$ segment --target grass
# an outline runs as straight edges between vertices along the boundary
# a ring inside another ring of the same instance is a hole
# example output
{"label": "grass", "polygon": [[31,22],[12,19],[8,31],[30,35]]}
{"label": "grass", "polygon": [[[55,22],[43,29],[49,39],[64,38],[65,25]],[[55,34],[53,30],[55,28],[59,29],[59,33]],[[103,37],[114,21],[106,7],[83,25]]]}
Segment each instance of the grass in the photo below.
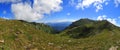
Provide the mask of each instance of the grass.
{"label": "grass", "polygon": [[[0,43],[0,47],[1,45],[0,50],[2,50],[2,48],[5,50],[28,50],[26,49],[31,50],[29,49],[33,50],[37,49],[35,50],[107,50],[112,46],[120,46],[120,30],[116,28],[115,28],[111,31],[110,31],[106,29],[101,32],[98,34],[94,36],[92,36],[85,38],[73,39],[75,38],[69,38],[69,36],[61,36],[61,34],[65,33],[65,31],[59,34],[51,34],[47,32],[43,31],[45,30],[37,29],[36,30],[35,25],[29,24],[27,24],[23,22],[15,20],[4,20],[0,21],[0,40],[4,39],[2,40],[6,41],[4,43]],[[118,49],[120,49],[119,47]]]}

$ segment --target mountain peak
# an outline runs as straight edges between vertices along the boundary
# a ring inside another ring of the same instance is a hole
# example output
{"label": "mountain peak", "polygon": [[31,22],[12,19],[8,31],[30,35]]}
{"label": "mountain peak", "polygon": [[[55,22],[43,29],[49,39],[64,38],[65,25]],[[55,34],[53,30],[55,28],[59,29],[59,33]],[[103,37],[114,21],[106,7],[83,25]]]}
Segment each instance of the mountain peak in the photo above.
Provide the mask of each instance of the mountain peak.
{"label": "mountain peak", "polygon": [[77,21],[72,23],[70,26],[65,29],[66,30],[65,34],[69,35],[71,37],[75,38],[88,37],[92,35],[92,36],[97,34],[101,32],[106,29],[107,30],[112,30],[114,28],[119,28],[117,27],[111,23],[106,20],[98,21],[87,19],[81,19]]}

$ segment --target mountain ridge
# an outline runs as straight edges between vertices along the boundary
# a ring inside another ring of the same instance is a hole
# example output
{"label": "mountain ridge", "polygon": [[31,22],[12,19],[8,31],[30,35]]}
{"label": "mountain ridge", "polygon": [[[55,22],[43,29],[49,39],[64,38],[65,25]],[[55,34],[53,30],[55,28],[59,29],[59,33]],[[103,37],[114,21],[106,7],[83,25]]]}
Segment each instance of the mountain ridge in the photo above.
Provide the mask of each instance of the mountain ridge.
{"label": "mountain ridge", "polygon": [[87,19],[81,19],[77,21],[72,23],[72,24],[65,29],[66,30],[68,31],[65,33],[71,37],[75,38],[79,38],[79,36],[86,37],[88,36],[97,34],[101,32],[105,29],[109,30],[110,31],[114,28],[120,28],[116,26],[106,20],[98,21]]}
{"label": "mountain ridge", "polygon": [[[120,36],[120,28],[116,26],[115,26],[107,21],[105,21],[100,23],[96,22],[99,24],[94,24],[94,22],[90,22],[92,23],[88,25],[87,23],[83,22],[83,25],[78,25],[80,24],[71,27],[72,24],[67,28],[61,32],[57,33],[59,34],[54,34],[54,29],[53,31],[51,27],[44,24],[37,23],[31,22],[31,23],[29,22],[17,20],[8,20],[0,19],[0,50],[30,50],[109,50],[109,49],[117,46],[118,47],[117,49],[119,50],[120,48],[120,44],[119,40]],[[75,25],[77,23],[75,22],[74,22]],[[78,24],[79,22],[79,21],[77,22]],[[88,30],[90,31],[85,31]],[[96,33],[98,34],[93,34]],[[90,23],[89,21],[88,23]],[[106,24],[107,22],[108,24]],[[105,26],[107,25],[107,27]]]}

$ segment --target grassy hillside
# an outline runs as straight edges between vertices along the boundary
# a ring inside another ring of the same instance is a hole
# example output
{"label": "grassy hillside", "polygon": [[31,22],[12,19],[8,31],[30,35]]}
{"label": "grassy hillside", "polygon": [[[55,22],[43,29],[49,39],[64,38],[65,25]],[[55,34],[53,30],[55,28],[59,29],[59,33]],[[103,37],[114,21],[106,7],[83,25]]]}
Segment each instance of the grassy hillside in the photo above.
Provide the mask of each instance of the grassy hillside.
{"label": "grassy hillside", "polygon": [[[79,32],[81,32],[81,31],[86,33],[87,31],[82,31],[81,27],[79,25],[69,29],[67,29],[59,34],[52,34],[55,32],[52,30],[52,28],[46,25],[42,24],[30,23],[22,21],[14,20],[8,20],[0,19],[0,50],[109,50],[109,49],[118,47],[118,50],[120,50],[120,29],[117,27],[113,25],[112,26],[112,27],[108,25],[110,27],[105,27],[108,28],[112,28],[111,30],[103,28],[101,30],[103,31],[97,32],[99,33],[85,38],[82,38],[80,37],[76,39],[77,38],[70,38],[69,34],[67,34],[68,30],[69,30],[72,32],[70,33],[75,32],[75,34]],[[94,27],[92,25],[90,26],[85,26],[84,25],[83,30],[85,29],[85,30],[90,28],[90,30],[88,32],[94,29],[92,28],[90,27]],[[95,26],[94,30],[99,29],[99,26]],[[99,25],[104,25],[102,24],[98,24]],[[84,35],[86,36],[88,34]],[[53,31],[53,33],[51,32]],[[64,33],[64,37],[63,35]]]}
{"label": "grassy hillside", "polygon": [[52,39],[56,40],[54,39],[58,37],[54,36],[53,35],[48,33],[48,31],[46,32],[45,30],[50,28],[45,25],[41,24],[40,23],[38,28],[35,24],[27,23],[15,20],[6,20],[2,19],[1,21],[0,19],[0,46],[1,50],[3,49],[6,50],[23,50],[36,49],[41,50],[45,48],[48,48],[49,50],[48,43],[50,43],[54,40]]}
{"label": "grassy hillside", "polygon": [[67,36],[65,37],[76,39],[75,41],[76,43],[80,43],[81,44],[77,44],[79,49],[84,50],[107,50],[111,49],[111,46],[113,46],[113,48],[117,47],[119,48],[115,48],[119,50],[120,40],[119,42],[120,38],[119,40],[120,36],[120,28],[116,26],[105,20],[100,21],[96,21],[88,19],[82,19],[80,20],[79,20],[75,22],[72,23],[74,24],[72,24],[63,31],[60,35],[63,36]]}
{"label": "grassy hillside", "polygon": [[120,29],[120,28],[119,28],[111,23],[105,20],[100,21],[96,21],[88,19],[81,19],[81,20],[74,22],[73,21],[73,25],[72,23],[69,27],[66,28],[63,34],[64,36],[65,34],[73,38],[82,38],[86,37],[93,36],[102,32],[104,31],[102,30],[106,30],[105,29],[110,31],[114,30],[114,28]]}

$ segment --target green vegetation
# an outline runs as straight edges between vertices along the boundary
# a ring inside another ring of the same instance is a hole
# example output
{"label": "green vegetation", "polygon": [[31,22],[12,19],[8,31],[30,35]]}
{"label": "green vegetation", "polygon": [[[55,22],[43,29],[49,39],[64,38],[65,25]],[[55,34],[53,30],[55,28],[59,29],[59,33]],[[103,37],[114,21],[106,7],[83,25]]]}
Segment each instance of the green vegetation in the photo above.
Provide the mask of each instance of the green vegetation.
{"label": "green vegetation", "polygon": [[87,19],[82,19],[78,21],[75,22],[65,29],[65,30],[58,34],[53,34],[55,33],[53,29],[51,27],[44,24],[36,23],[32,22],[28,22],[16,20],[10,20],[0,19],[0,50],[108,50],[112,48],[112,45],[115,49],[115,47],[119,47],[116,49],[120,50],[120,28],[112,24],[105,20],[101,21],[95,21]]}
{"label": "green vegetation", "polygon": [[101,21],[95,21],[88,19],[82,19],[78,21],[77,21],[72,24],[67,28],[66,27],[65,31],[62,32],[64,32],[63,35],[65,35],[69,36],[73,38],[82,38],[92,36],[100,33],[104,30],[106,29],[107,30],[112,31],[114,27],[115,28],[118,28],[119,30],[119,28],[109,22],[105,20]]}

